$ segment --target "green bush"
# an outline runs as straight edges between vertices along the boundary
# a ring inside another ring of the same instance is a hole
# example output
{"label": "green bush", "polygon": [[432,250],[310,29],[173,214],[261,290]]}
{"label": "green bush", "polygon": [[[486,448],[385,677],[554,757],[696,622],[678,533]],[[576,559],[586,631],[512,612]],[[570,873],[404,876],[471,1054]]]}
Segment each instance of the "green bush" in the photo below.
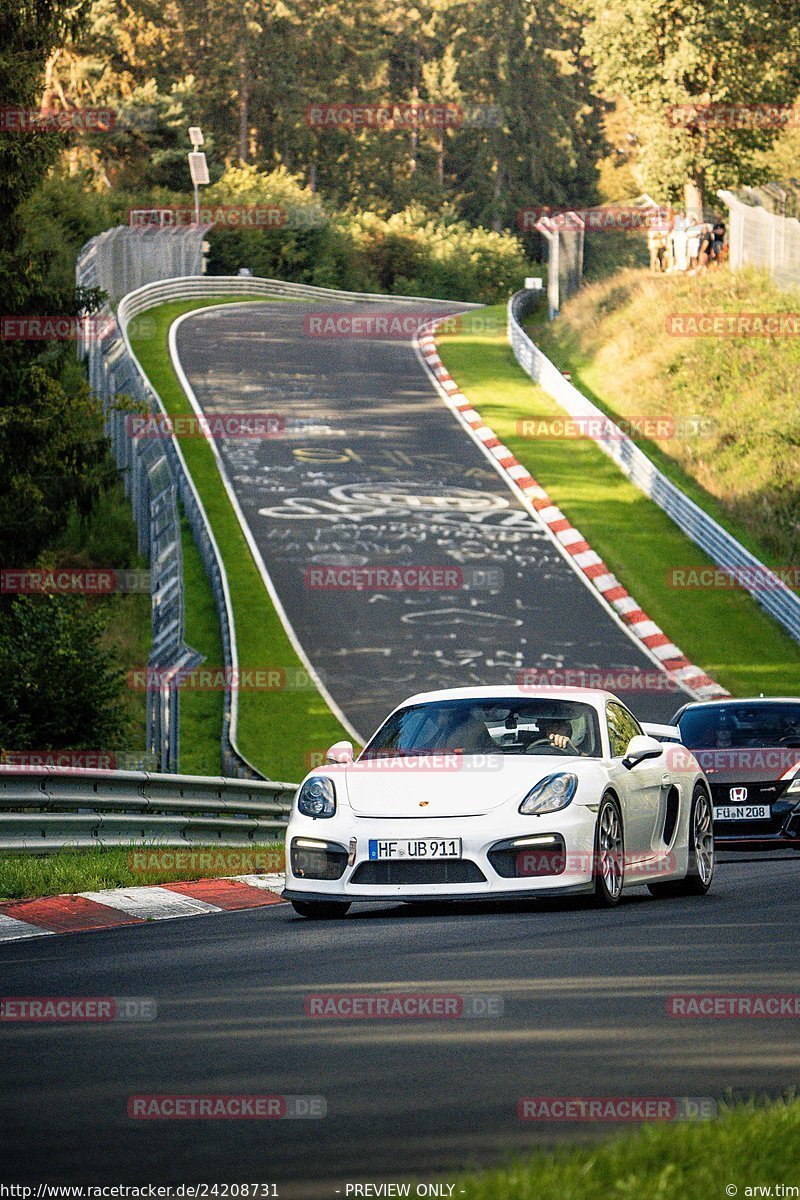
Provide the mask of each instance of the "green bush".
{"label": "green bush", "polygon": [[92,749],[123,744],[129,731],[124,673],[103,644],[108,619],[101,609],[89,605],[81,598],[47,596],[21,597],[0,610],[0,678],[4,679],[0,695],[0,746],[7,748],[64,749]]}
{"label": "green bush", "polygon": [[327,216],[313,193],[282,168],[269,174],[247,166],[230,168],[217,183],[203,191],[203,208],[232,204],[283,209],[288,219],[281,227],[241,229],[219,226],[210,231],[208,269],[210,274],[235,274],[244,266],[255,274],[347,289],[492,302],[517,289],[530,269],[521,242],[513,235],[472,228],[448,211],[435,216],[417,204],[390,216],[364,211]]}
{"label": "green bush", "polygon": [[[229,167],[217,182],[201,190],[201,208],[208,211],[224,205],[280,209],[287,215],[281,225],[240,228],[218,222],[209,232],[208,274],[235,275],[242,268],[248,268],[256,275],[348,290],[424,296],[492,303],[520,287],[526,274],[544,272],[529,261],[521,241],[515,235],[471,227],[448,209],[435,213],[416,203],[393,215],[369,211],[326,212],[318,196],[283,167],[268,173],[249,165]],[[55,174],[44,181],[25,204],[26,247],[64,291],[73,286],[76,254],[89,238],[114,225],[127,224],[131,208],[193,208],[193,197],[152,187],[134,196],[120,189],[108,194],[86,190],[86,179]]]}

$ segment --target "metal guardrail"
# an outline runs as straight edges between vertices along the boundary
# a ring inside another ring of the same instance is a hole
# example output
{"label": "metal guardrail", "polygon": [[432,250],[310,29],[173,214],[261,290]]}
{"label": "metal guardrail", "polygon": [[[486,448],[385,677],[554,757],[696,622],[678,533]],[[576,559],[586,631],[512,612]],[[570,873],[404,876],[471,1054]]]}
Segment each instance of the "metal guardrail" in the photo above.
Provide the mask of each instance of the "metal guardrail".
{"label": "metal guardrail", "polygon": [[[152,646],[147,666],[161,678],[198,664],[202,659],[184,640],[183,569],[176,481],[170,466],[167,443],[157,439],[134,439],[124,413],[117,410],[117,396],[124,394],[146,409],[151,404],[141,376],[129,354],[116,319],[106,304],[96,323],[87,321],[77,351],[85,361],[90,385],[103,404],[106,427],[118,467],[131,500],[137,530],[139,551],[150,561]],[[147,753],[154,755],[161,771],[177,772],[179,747],[179,688],[167,682],[147,692]],[[108,287],[113,280],[112,249],[120,253],[125,242],[103,234],[88,243],[79,256],[75,273],[79,287]],[[190,244],[188,250],[181,250],[178,238],[172,237],[175,261],[194,261],[199,248],[197,231],[181,231]],[[236,773],[226,761],[223,769]]]}
{"label": "metal guardrail", "polygon": [[45,768],[0,768],[0,851],[23,851],[27,853],[50,853],[67,848],[154,845],[167,847],[201,845],[241,847],[274,840],[284,835],[296,783],[232,780],[226,778],[122,771],[113,772]]}
{"label": "metal guardrail", "polygon": [[[140,288],[126,296],[123,301],[128,320],[154,306],[170,300],[209,297],[220,295],[234,295],[305,299],[313,301],[334,300],[341,302],[389,302],[448,305],[459,302],[426,297],[347,291],[301,284],[261,277],[236,275],[232,276],[204,276],[167,278]],[[481,304],[463,304],[468,308],[480,308]]]}
{"label": "metal guardrail", "polygon": [[539,294],[522,290],[511,298],[508,305],[508,336],[516,359],[525,372],[550,395],[573,417],[590,417],[595,419],[590,429],[597,427],[599,432],[590,436],[635,485],[658,505],[692,541],[699,545],[718,567],[730,572],[750,593],[762,608],[778,621],[793,638],[800,641],[800,597],[664,475],[647,457],[604,413],[567,380],[555,366],[534,344],[522,328],[521,323]]}

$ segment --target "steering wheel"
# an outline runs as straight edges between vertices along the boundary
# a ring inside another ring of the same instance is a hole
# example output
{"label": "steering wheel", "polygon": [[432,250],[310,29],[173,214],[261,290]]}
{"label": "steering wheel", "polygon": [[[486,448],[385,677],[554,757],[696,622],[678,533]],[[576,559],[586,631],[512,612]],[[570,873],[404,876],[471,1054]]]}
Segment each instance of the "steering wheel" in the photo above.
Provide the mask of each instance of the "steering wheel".
{"label": "steering wheel", "polygon": [[560,754],[566,756],[577,755],[577,751],[570,740],[569,745],[573,749],[563,748],[559,747],[550,742],[548,738],[541,738],[529,743],[524,750],[524,754],[537,753],[536,747],[546,747],[549,753]]}

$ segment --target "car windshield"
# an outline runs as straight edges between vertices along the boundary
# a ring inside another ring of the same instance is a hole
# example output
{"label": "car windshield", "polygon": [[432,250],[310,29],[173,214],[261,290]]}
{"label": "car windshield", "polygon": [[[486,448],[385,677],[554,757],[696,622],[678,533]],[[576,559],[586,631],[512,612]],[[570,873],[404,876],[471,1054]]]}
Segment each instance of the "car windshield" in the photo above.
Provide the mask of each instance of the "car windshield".
{"label": "car windshield", "polygon": [[598,718],[595,709],[589,704],[568,700],[532,697],[519,699],[464,699],[437,701],[408,706],[392,714],[366,747],[361,758],[436,753],[521,755],[526,754],[578,754],[590,757],[601,757],[601,747]]}
{"label": "car windshield", "polygon": [[800,748],[800,703],[784,702],[766,703],[708,705],[687,709],[680,717],[678,722],[683,742],[689,749],[730,749],[784,746]]}

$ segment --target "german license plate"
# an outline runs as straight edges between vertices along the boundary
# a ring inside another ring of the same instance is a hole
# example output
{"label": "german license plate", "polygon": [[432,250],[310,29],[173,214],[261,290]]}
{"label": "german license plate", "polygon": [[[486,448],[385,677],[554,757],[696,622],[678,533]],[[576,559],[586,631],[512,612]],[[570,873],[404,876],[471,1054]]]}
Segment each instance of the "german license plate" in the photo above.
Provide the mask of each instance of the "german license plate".
{"label": "german license plate", "polygon": [[770,805],[745,805],[734,806],[717,806],[714,810],[715,820],[722,821],[749,820],[759,820],[770,819]]}
{"label": "german license plate", "polygon": [[462,855],[462,846],[461,839],[411,839],[389,840],[369,839],[369,860],[400,859],[418,860],[423,859],[460,859]]}

